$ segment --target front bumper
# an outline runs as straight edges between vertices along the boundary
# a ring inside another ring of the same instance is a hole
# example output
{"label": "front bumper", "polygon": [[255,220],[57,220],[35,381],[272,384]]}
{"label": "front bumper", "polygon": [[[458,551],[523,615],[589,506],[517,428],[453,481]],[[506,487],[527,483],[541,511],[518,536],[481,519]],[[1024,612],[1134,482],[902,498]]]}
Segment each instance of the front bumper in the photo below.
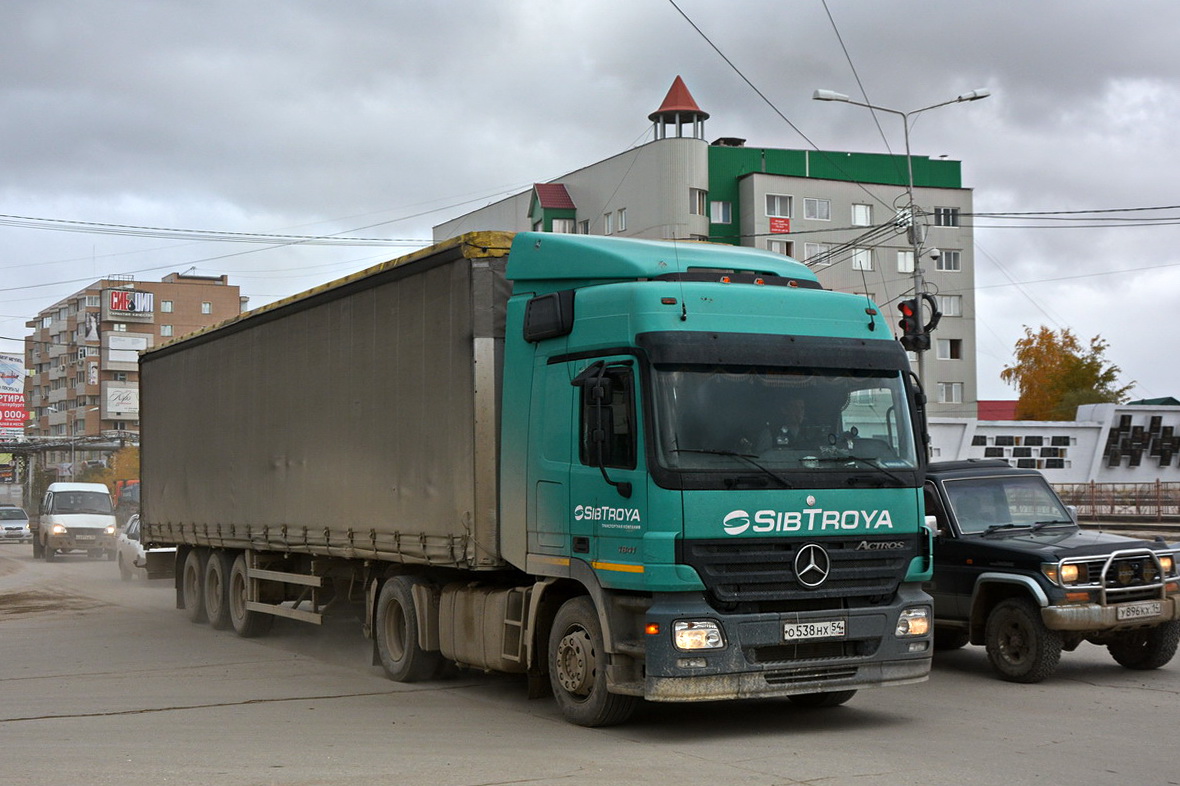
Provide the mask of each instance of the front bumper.
{"label": "front bumper", "polygon": [[1042,621],[1050,630],[1085,632],[1130,629],[1180,619],[1180,597],[1170,596],[1159,600],[1162,612],[1157,616],[1118,620],[1118,611],[1121,606],[1132,606],[1144,601],[1104,605],[1093,603],[1048,606],[1041,609]]}
{"label": "front bumper", "polygon": [[[916,584],[904,585],[891,604],[859,609],[768,614],[719,614],[697,596],[695,603],[680,595],[657,601],[646,614],[648,624],[658,623],[663,634],[647,637],[644,695],[648,700],[673,702],[775,697],[915,683],[928,679],[932,650],[931,635],[899,637],[894,632],[902,609],[923,607],[932,615],[930,598]],[[683,652],[672,647],[670,632],[676,619],[713,619],[723,627],[726,643],[723,649]],[[793,642],[784,642],[784,624],[827,621],[838,618],[846,622],[844,637]]]}
{"label": "front bumper", "polygon": [[46,536],[45,547],[62,550],[95,550],[114,551],[116,547],[116,539],[114,535],[109,535],[104,532],[95,533],[79,532],[80,533],[71,532],[63,534],[50,534]]}

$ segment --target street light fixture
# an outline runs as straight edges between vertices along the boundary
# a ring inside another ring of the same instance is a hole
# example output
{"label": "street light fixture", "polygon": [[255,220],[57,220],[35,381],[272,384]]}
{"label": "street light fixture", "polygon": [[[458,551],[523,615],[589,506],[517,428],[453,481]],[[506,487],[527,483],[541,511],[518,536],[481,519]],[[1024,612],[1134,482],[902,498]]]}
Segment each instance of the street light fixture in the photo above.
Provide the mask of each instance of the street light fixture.
{"label": "street light fixture", "polygon": [[[949,100],[906,112],[852,100],[849,96],[832,90],[818,89],[813,92],[813,100],[845,103],[900,116],[903,121],[906,160],[907,164],[907,209],[909,224],[909,235],[913,253],[914,296],[920,304],[925,292],[919,256],[922,239],[917,226],[917,214],[914,195],[914,180],[909,137],[911,117],[926,111],[952,104],[981,100],[991,95],[987,88],[978,88]],[[925,388],[924,359],[924,349],[916,352],[918,360],[918,379]],[[919,335],[925,335],[925,329],[919,314]]]}

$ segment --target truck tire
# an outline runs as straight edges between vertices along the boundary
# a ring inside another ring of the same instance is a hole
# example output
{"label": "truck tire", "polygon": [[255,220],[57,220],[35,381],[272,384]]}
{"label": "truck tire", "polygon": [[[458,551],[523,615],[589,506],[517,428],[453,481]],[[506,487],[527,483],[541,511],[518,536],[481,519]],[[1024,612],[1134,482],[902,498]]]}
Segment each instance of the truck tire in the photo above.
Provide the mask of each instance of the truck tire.
{"label": "truck tire", "polygon": [[203,594],[204,572],[207,553],[204,549],[195,548],[190,550],[186,556],[182,570],[181,583],[182,595],[186,617],[193,623],[202,623],[207,620],[204,603]]}
{"label": "truck tire", "polygon": [[1029,599],[1017,597],[1004,600],[995,607],[987,618],[985,640],[989,662],[1004,680],[1021,683],[1035,683],[1046,679],[1056,668],[1062,651],[1063,641],[1060,632],[1047,629],[1041,619],[1039,610]]}
{"label": "truck tire", "polygon": [[413,586],[422,581],[414,577],[401,575],[390,578],[384,582],[378,595],[375,617],[374,635],[381,663],[388,677],[397,682],[413,682],[432,678],[442,668],[444,661],[440,652],[421,649],[419,642],[418,623],[412,593]]}
{"label": "truck tire", "polygon": [[1154,627],[1128,631],[1107,645],[1108,650],[1116,662],[1128,669],[1141,670],[1150,670],[1159,668],[1171,661],[1180,642],[1180,621],[1170,621]]}
{"label": "truck tire", "polygon": [[608,660],[599,619],[592,601],[585,595],[564,602],[555,616],[548,643],[548,670],[552,690],[562,714],[569,722],[586,727],[601,727],[623,723],[631,716],[640,701],[637,697],[610,693],[607,689],[606,669]]}
{"label": "truck tire", "polygon": [[203,588],[203,600],[208,621],[213,629],[222,630],[231,626],[229,611],[229,576],[232,563],[231,555],[221,550],[209,552],[205,565]]}
{"label": "truck tire", "polygon": [[273,625],[275,616],[252,610],[247,608],[249,583],[246,553],[239,553],[233,560],[229,573],[227,592],[227,606],[230,623],[237,636],[244,638],[251,638],[265,635]]}
{"label": "truck tire", "polygon": [[814,708],[825,708],[839,706],[850,700],[858,692],[855,690],[847,690],[822,693],[801,694],[788,696],[789,701],[801,707]]}

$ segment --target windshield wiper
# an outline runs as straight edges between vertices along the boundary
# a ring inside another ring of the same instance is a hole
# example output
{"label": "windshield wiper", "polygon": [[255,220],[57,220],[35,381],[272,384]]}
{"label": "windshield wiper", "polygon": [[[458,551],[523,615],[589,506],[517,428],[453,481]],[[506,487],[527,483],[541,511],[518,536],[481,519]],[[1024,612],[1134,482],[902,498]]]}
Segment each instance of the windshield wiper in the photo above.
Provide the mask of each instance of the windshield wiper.
{"label": "windshield wiper", "polygon": [[794,485],[780,475],[754,460],[754,456],[730,450],[712,449],[686,449],[674,448],[672,453],[690,453],[736,457],[745,461],[779,483],[785,488],[794,488]]}
{"label": "windshield wiper", "polygon": [[[903,488],[906,484],[905,480],[895,473],[880,464],[879,459],[849,455],[847,456],[819,457],[813,460],[826,463],[845,462],[858,462],[871,468],[887,476]],[[849,478],[850,485],[856,478]]]}
{"label": "windshield wiper", "polygon": [[1031,528],[1031,525],[1025,524],[1008,523],[1004,524],[994,524],[989,526],[984,530],[983,534],[989,534],[1000,530],[1011,529],[1022,529]]}
{"label": "windshield wiper", "polygon": [[1076,523],[1071,520],[1047,520],[1043,521],[1038,521],[1032,525],[1031,529],[1034,533],[1045,527],[1052,526],[1073,525]]}

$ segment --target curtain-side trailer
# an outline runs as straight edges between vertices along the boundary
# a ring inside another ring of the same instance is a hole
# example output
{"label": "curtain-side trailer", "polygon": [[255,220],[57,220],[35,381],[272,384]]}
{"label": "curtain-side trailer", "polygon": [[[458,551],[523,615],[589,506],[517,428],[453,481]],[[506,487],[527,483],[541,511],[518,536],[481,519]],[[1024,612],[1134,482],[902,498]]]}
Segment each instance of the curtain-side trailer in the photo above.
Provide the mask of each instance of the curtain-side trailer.
{"label": "curtain-side trailer", "polygon": [[174,547],[177,602],[191,619],[246,636],[262,635],[277,616],[314,622],[340,608],[359,609],[377,661],[397,681],[432,679],[450,664],[528,675],[530,687],[549,685],[567,719],[588,726],[622,722],[640,699],[678,701],[783,696],[810,706],[842,704],[858,689],[924,680],[930,666],[930,538],[920,506],[925,457],[922,402],[901,348],[868,298],[823,290],[807,267],[779,255],[727,246],[551,234],[482,232],[457,238],[303,293],[146,352],[141,359],[141,504],[145,542]]}

